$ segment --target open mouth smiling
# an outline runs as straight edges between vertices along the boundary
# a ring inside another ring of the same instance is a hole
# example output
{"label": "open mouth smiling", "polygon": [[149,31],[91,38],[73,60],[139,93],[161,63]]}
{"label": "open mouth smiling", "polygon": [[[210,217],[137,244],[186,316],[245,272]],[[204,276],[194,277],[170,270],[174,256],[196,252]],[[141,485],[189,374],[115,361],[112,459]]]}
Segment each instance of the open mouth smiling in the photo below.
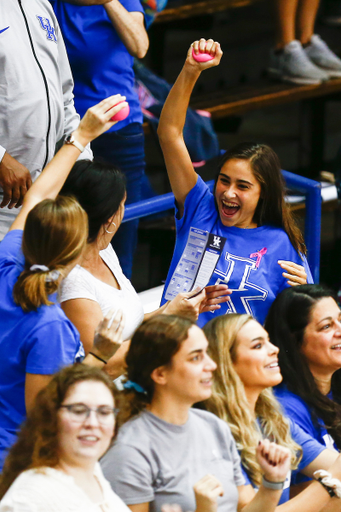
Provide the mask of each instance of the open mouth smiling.
{"label": "open mouth smiling", "polygon": [[239,211],[240,207],[237,203],[222,200],[221,205],[222,203],[222,212],[224,216],[229,217],[233,216],[233,215]]}

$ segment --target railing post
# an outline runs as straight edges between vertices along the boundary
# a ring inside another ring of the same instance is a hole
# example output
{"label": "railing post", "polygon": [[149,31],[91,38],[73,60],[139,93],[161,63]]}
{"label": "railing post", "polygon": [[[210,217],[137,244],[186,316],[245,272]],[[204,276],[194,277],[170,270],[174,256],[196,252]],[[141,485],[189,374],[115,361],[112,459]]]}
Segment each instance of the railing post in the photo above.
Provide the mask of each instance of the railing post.
{"label": "railing post", "polygon": [[284,177],[288,188],[292,188],[301,192],[306,196],[305,232],[305,241],[307,249],[307,257],[315,284],[319,282],[320,254],[321,230],[321,207],[322,203],[321,188],[321,184],[315,181],[286,171],[282,171]]}

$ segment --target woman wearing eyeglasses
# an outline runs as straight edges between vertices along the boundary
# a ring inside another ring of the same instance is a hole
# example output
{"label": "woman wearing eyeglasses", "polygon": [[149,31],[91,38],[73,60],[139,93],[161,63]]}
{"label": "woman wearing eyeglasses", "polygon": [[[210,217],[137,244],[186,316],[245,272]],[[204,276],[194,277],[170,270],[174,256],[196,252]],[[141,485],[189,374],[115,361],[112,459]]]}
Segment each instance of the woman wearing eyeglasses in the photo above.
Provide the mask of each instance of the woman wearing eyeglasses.
{"label": "woman wearing eyeglasses", "polygon": [[0,482],[0,512],[129,512],[128,508],[112,490],[102,473],[97,461],[107,450],[112,439],[115,425],[113,385],[109,378],[101,370],[81,364],[61,370],[38,395],[35,404],[6,460]]}

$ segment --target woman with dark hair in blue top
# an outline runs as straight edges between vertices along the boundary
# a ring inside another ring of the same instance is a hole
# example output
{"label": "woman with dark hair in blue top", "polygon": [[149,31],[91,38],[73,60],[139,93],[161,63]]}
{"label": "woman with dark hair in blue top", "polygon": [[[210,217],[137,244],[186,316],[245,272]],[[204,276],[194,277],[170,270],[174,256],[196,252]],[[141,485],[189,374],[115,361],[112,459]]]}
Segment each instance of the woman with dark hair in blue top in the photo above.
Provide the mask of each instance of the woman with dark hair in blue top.
{"label": "woman with dark hair in blue top", "polygon": [[[57,197],[60,190],[73,164],[88,143],[112,125],[111,117],[125,106],[124,97],[117,95],[104,100],[90,109],[76,129],[26,194],[22,208],[0,246],[0,457],[0,468],[2,466],[6,451],[14,442],[19,426],[32,406],[36,395],[51,380],[51,375],[64,366],[80,360],[85,354],[77,331],[58,305],[56,295],[60,282],[77,263],[85,246],[87,237],[87,215],[74,198]],[[120,324],[121,314],[117,314],[110,329],[108,324],[110,317],[105,319],[99,327],[91,353],[87,356],[86,363],[102,367],[119,347],[122,328]],[[123,101],[120,105],[115,106],[119,101]]]}
{"label": "woman with dark hair in blue top", "polygon": [[306,285],[283,291],[276,299],[270,309],[265,324],[274,345],[280,348],[279,361],[283,378],[283,384],[276,388],[276,395],[288,415],[304,430],[311,436],[327,447],[341,449],[341,313],[332,292],[319,285]]}
{"label": "woman with dark hair in blue top", "polygon": [[[158,132],[172,189],[175,196],[177,237],[175,250],[165,286],[163,301],[173,298],[177,293],[189,290],[192,286],[225,283],[233,291],[230,300],[214,313],[204,313],[199,316],[199,325],[203,325],[214,316],[232,312],[252,314],[262,324],[272,302],[280,291],[289,285],[303,284],[312,280],[305,256],[305,248],[302,236],[292,217],[284,199],[284,187],[278,158],[272,149],[265,145],[246,143],[226,151],[222,159],[213,194],[195,171],[183,139],[183,129],[188,105],[193,88],[202,71],[219,64],[222,54],[219,43],[202,39],[193,43],[188,52],[185,64],[166,101],[161,115]],[[207,52],[212,59],[206,62],[196,62],[192,52],[197,55]]]}

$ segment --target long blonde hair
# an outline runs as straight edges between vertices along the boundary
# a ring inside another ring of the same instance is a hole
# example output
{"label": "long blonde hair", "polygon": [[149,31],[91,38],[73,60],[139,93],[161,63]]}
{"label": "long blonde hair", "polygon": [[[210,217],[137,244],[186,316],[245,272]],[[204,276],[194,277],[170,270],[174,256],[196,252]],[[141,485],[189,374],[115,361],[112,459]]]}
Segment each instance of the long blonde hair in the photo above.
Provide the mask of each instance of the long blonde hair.
{"label": "long blonde hair", "polygon": [[248,322],[254,319],[249,315],[230,314],[217,317],[206,324],[203,329],[209,342],[209,354],[217,364],[211,396],[205,403],[208,410],[227,422],[230,427],[242,460],[243,465],[251,481],[257,486],[261,485],[262,471],[256,459],[256,447],[263,436],[291,450],[291,463],[292,469],[296,469],[301,456],[302,449],[291,439],[289,422],[283,415],[281,409],[270,388],[263,390],[260,394],[256,404],[255,413],[261,424],[262,433],[255,420],[247,400],[243,383],[234,368],[233,363],[235,359],[237,346],[236,339],[241,328]]}

